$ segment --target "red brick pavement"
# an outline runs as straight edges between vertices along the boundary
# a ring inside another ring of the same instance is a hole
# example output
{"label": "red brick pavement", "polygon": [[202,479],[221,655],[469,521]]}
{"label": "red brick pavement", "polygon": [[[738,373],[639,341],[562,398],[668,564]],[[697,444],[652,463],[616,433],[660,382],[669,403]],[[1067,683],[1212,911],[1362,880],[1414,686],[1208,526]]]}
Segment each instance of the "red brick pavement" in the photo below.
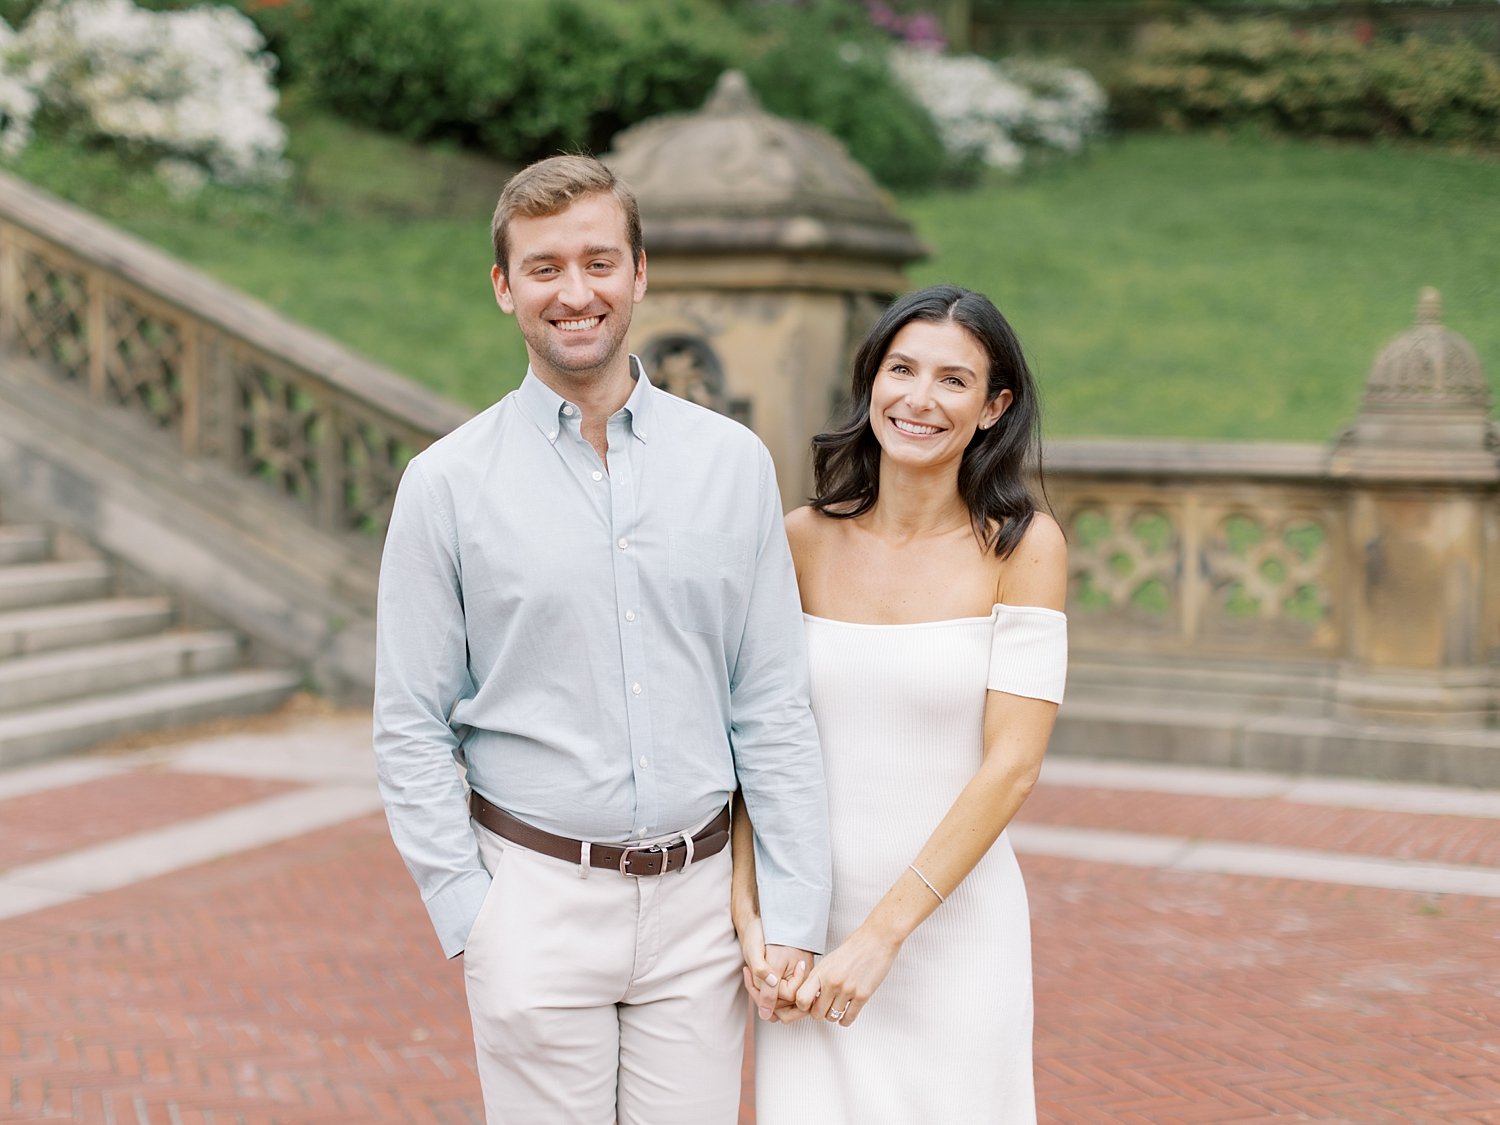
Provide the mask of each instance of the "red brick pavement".
{"label": "red brick pavement", "polygon": [[[479,1121],[460,966],[443,959],[379,815],[74,903],[0,922],[0,1121],[271,1125]],[[1289,881],[1211,876],[1023,856],[1032,902],[1036,962],[1038,1091],[1043,1122],[1202,1125],[1212,1122],[1500,1123],[1500,900],[1426,896]],[[1316,820],[1329,811],[1298,805],[1300,815]]]}
{"label": "red brick pavement", "polygon": [[1500,867],[1500,823],[1494,819],[1324,807],[1278,799],[1247,799],[1079,787],[1042,786],[1030,797],[1018,815],[1018,822],[1264,844],[1442,863]]}
{"label": "red brick pavement", "polygon": [[36,862],[55,855],[222,810],[297,788],[297,783],[272,779],[234,778],[217,775],[144,770],[108,776],[60,788],[0,800],[0,869]]}

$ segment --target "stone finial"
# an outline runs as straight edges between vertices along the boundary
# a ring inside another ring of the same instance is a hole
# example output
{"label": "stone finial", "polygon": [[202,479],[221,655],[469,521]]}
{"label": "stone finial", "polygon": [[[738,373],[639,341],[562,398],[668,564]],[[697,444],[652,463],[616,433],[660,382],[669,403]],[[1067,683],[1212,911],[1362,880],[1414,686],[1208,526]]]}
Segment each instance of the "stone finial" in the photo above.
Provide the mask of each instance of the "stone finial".
{"label": "stone finial", "polygon": [[1428,286],[1420,290],[1417,306],[1416,322],[1418,326],[1441,325],[1441,295],[1436,288]]}
{"label": "stone finial", "polygon": [[706,254],[815,255],[824,261],[855,263],[869,270],[871,291],[897,292],[905,287],[899,271],[906,263],[927,256],[927,250],[887,195],[834,137],[820,128],[772,115],[762,107],[742,72],[725,71],[700,111],[655,118],[620,132],[604,160],[631,186],[640,204],[648,251],[654,255],[702,256]]}
{"label": "stone finial", "polygon": [[1490,389],[1475,349],[1463,336],[1441,325],[1441,294],[1429,286],[1419,293],[1415,326],[1391,341],[1377,356],[1366,383],[1363,409],[1378,408],[1470,407],[1488,416],[1490,408]]}
{"label": "stone finial", "polygon": [[1396,475],[1417,479],[1448,470],[1487,480],[1500,475],[1496,459],[1497,435],[1490,418],[1491,392],[1476,351],[1464,337],[1443,325],[1439,291],[1428,286],[1419,293],[1414,326],[1389,342],[1376,357],[1368,375],[1358,417],[1336,443],[1333,458],[1334,471],[1364,476]]}
{"label": "stone finial", "polygon": [[727,115],[761,113],[765,111],[753,92],[745,75],[741,71],[730,69],[721,75],[703,108],[705,114]]}

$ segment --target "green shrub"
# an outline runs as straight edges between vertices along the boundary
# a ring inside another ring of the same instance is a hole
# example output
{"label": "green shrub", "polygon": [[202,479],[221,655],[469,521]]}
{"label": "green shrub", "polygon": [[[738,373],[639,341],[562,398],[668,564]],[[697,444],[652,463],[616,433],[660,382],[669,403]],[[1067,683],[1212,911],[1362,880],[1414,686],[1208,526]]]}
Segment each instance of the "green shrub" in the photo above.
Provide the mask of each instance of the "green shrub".
{"label": "green shrub", "polygon": [[1460,43],[1435,43],[1412,37],[1403,43],[1367,42],[1341,31],[1297,31],[1278,21],[1254,20],[1229,23],[1200,18],[1181,26],[1153,27],[1137,58],[1109,78],[1111,101],[1122,125],[1184,128],[1249,123],[1295,133],[1362,138],[1396,136],[1485,145],[1500,141],[1500,66],[1474,46]]}
{"label": "green shrub", "polygon": [[303,32],[315,86],[329,106],[351,120],[416,139],[453,138],[510,160],[524,161],[565,149],[603,150],[618,129],[650,115],[698,106],[729,61],[726,45],[733,39],[713,10],[698,0],[633,0],[629,5],[577,0],[315,0]]}
{"label": "green shrub", "polygon": [[926,188],[942,178],[974,171],[950,167],[934,119],[900,86],[887,64],[887,44],[871,30],[862,8],[841,0],[814,0],[804,5],[778,4],[747,8],[743,15],[752,37],[744,68],[759,98],[770,112],[816,124],[836,135],[877,180],[894,189]]}

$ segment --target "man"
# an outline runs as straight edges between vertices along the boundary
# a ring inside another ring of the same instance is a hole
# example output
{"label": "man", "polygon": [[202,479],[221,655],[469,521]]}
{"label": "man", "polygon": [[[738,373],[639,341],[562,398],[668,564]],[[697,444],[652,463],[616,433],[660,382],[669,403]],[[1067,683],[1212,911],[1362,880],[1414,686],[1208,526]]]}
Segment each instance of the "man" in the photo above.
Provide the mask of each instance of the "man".
{"label": "man", "polygon": [[520,388],[413,459],[402,480],[389,527],[380,582],[374,747],[393,837],[420,889],[446,955],[462,955],[487,1116],[491,1122],[701,1124],[736,1120],[745,1012],[737,993],[742,956],[729,919],[730,857],[725,809],[738,783],[752,820],[768,962],[784,979],[825,940],[829,875],[826,802],[815,730],[808,707],[801,617],[770,457],[744,427],[656,389],[626,346],[627,327],[648,286],[637,205],[629,190],[595,159],[566,155],[531,165],[507,182],[495,213],[493,286],[499,307],[518,318],[531,365]]}

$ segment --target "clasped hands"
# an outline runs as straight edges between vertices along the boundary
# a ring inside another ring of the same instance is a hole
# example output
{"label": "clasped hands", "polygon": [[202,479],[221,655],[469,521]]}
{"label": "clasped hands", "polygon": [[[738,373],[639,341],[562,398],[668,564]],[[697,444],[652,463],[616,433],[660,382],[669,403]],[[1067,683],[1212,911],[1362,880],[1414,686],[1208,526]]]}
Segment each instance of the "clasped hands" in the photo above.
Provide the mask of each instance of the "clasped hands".
{"label": "clasped hands", "polygon": [[850,1027],[889,971],[900,945],[879,940],[862,927],[814,965],[812,953],[783,945],[765,945],[759,915],[746,919],[739,932],[745,961],[743,972],[745,989],[755,1003],[759,1019],[788,1023],[810,1016]]}

